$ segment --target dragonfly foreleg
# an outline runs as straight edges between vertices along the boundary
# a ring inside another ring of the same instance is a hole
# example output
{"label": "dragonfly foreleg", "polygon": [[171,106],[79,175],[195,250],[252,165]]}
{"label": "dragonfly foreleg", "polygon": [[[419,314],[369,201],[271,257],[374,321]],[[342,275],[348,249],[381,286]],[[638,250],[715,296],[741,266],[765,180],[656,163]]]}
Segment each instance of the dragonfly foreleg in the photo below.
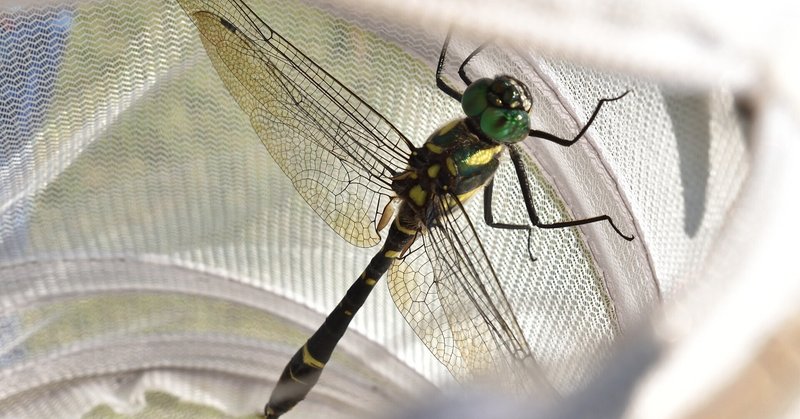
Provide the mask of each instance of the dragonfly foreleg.
{"label": "dragonfly foreleg", "polygon": [[463,82],[468,86],[472,84],[472,82],[467,76],[465,70],[466,65],[479,53],[489,45],[493,41],[487,41],[482,44],[466,57],[466,58],[462,63],[459,68],[458,73]]}
{"label": "dragonfly foreleg", "polygon": [[[441,76],[446,59],[446,55],[451,37],[452,29],[450,29],[443,44],[438,63],[436,73],[436,84],[438,88],[448,95],[460,102],[462,99],[462,93],[459,92],[445,81]],[[487,41],[482,44],[466,57],[459,67],[458,74],[467,87],[472,84],[472,80],[466,75],[465,68],[468,63],[479,53],[489,45],[492,41]]]}
{"label": "dragonfly foreleg", "polygon": [[446,55],[451,36],[451,31],[449,30],[442,47],[436,70],[436,86],[442,91],[457,101],[461,102],[463,95],[445,81],[442,77],[442,71],[445,63]]}
{"label": "dragonfly foreleg", "polygon": [[591,116],[586,124],[581,129],[577,135],[571,140],[567,140],[546,132],[537,130],[529,130],[529,136],[532,137],[539,138],[550,141],[565,147],[569,147],[578,141],[585,133],[594,121],[600,110],[605,103],[616,101],[626,96],[631,90],[627,90],[622,94],[613,98],[604,98],[599,100]]}

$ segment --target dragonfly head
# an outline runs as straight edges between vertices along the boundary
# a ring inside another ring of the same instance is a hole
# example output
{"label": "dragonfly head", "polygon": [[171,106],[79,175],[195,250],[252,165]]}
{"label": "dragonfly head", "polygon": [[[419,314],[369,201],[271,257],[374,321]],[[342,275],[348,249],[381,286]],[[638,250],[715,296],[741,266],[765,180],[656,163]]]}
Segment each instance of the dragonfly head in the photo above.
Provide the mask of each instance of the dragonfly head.
{"label": "dragonfly head", "polygon": [[476,121],[483,133],[491,139],[499,143],[515,143],[527,138],[530,126],[529,114],[531,107],[531,96],[526,86],[518,80],[509,76],[502,75],[494,78],[482,78],[469,85],[462,96],[462,107],[467,116]]}

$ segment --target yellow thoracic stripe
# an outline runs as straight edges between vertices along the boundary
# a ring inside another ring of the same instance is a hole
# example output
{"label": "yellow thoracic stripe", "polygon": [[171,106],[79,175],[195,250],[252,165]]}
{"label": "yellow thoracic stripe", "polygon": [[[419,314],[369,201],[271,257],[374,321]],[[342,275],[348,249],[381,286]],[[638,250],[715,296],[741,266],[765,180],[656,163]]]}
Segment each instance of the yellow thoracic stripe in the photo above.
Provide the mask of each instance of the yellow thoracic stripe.
{"label": "yellow thoracic stripe", "polygon": [[480,188],[476,188],[472,190],[457,196],[459,201],[463,204],[464,203],[474,195]]}
{"label": "yellow thoracic stripe", "polygon": [[452,157],[448,157],[446,160],[446,164],[450,173],[454,176],[458,174],[457,168],[455,162]]}
{"label": "yellow thoracic stripe", "polygon": [[437,135],[445,135],[461,122],[461,120],[457,119],[448,123],[439,130],[436,134]]}
{"label": "yellow thoracic stripe", "polygon": [[415,185],[409,190],[408,195],[411,200],[419,207],[423,206],[426,201],[427,197],[427,192],[419,185]]}
{"label": "yellow thoracic stripe", "polygon": [[464,160],[464,164],[471,166],[478,166],[487,164],[493,158],[502,151],[502,146],[499,145],[494,147],[480,150],[474,153]]}
{"label": "yellow thoracic stripe", "polygon": [[436,154],[440,154],[444,151],[443,147],[436,145],[432,143],[426,143],[425,146],[428,150]]}
{"label": "yellow thoracic stripe", "polygon": [[440,164],[435,164],[428,167],[427,172],[428,176],[431,178],[436,178],[438,175],[441,168]]}

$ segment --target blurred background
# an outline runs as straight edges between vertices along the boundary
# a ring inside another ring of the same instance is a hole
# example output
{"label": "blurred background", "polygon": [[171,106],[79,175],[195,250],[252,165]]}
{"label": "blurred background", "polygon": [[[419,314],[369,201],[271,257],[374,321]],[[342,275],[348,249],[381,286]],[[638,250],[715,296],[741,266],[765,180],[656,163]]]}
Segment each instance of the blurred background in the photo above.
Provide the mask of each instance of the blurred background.
{"label": "blurred background", "polygon": [[[799,179],[800,54],[795,54],[800,6],[792,2],[671,1],[659,5],[627,0],[491,2],[291,1],[253,0],[247,3],[274,29],[375,108],[416,144],[460,112],[459,105],[435,88],[434,72],[445,33],[453,27],[453,41],[444,73],[455,83],[462,59],[487,39],[495,41],[467,69],[473,78],[508,72],[528,84],[534,97],[532,127],[569,138],[584,124],[599,99],[633,91],[622,100],[606,105],[584,140],[567,149],[530,138],[525,144],[538,211],[548,221],[608,214],[636,240],[628,243],[604,226],[535,232],[531,242],[536,261],[527,258],[526,235],[483,227],[481,197],[467,205],[544,377],[560,393],[560,399],[527,403],[472,388],[462,389],[416,337],[380,284],[356,318],[311,396],[285,417],[377,417],[390,408],[399,417],[520,417],[731,418],[800,417],[800,268],[793,262],[800,209],[796,183]],[[320,323],[377,250],[356,248],[337,235],[302,199],[268,153],[214,71],[189,16],[173,1],[0,1],[0,417],[252,417],[260,412],[287,359]],[[509,163],[498,172],[495,211],[508,222],[525,222],[525,211]]]}

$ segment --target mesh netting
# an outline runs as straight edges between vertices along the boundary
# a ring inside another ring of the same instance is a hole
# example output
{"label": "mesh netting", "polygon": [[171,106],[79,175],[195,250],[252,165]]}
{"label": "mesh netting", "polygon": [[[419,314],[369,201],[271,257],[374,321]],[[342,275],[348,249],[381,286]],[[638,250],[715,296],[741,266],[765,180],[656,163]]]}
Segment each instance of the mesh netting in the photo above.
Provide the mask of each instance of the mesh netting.
{"label": "mesh netting", "polygon": [[[335,305],[375,252],[347,244],[303,201],[270,156],[210,65],[195,27],[175,2],[85,1],[67,5],[0,9],[0,332],[0,410],[11,417],[104,414],[162,408],[186,414],[243,414],[259,411],[288,357]],[[581,386],[618,338],[663,300],[674,298],[706,256],[747,173],[746,150],[728,92],[688,95],[650,83],[586,69],[522,50],[494,46],[478,56],[467,72],[474,77],[510,72],[530,86],[534,97],[533,127],[570,138],[588,118],[598,99],[633,90],[625,99],[605,106],[586,138],[570,149],[532,139],[525,146],[539,215],[548,222],[608,214],[636,241],[624,242],[604,223],[579,229],[535,230],[531,244],[536,261],[529,259],[525,233],[493,230],[484,225],[480,195],[467,206],[531,347],[548,380],[564,393]],[[446,29],[421,31],[379,18],[292,2],[258,2],[252,6],[273,28],[374,107],[418,145],[443,122],[459,116],[460,106],[434,86],[434,70]],[[385,287],[380,287],[357,316],[319,387],[299,409],[364,410],[449,381],[451,377],[415,336],[395,308]],[[495,220],[523,224],[528,220],[510,163],[497,172]],[[446,72],[452,81],[463,58],[480,43],[456,32]]]}

